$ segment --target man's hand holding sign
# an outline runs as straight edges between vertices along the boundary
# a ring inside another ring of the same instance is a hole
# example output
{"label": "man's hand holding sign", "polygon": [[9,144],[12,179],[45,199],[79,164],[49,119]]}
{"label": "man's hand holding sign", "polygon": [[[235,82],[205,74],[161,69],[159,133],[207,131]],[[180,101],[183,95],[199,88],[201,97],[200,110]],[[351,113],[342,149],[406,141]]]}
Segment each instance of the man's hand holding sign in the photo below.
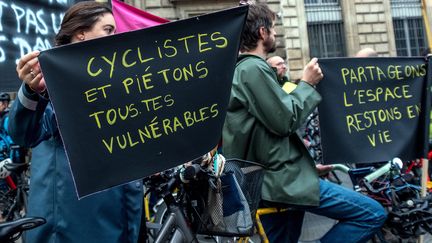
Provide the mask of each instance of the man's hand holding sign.
{"label": "man's hand holding sign", "polygon": [[[80,197],[155,173],[200,156],[213,148],[219,141],[230,91],[231,83],[239,45],[239,38],[248,7],[240,7],[216,13],[166,24],[151,28],[112,36],[60,47],[40,53],[39,59],[51,100],[55,109],[59,128],[68,156],[78,193]],[[39,76],[35,72],[35,90]]]}
{"label": "man's hand holding sign", "polygon": [[427,63],[423,58],[342,58],[337,59],[323,59],[319,61],[325,75],[323,85],[318,86],[319,92],[323,95],[323,100],[319,106],[324,162],[330,163],[387,161],[394,157],[398,157],[407,160],[424,157],[427,143],[427,124],[429,124],[428,112],[430,108],[430,102],[428,89],[431,73]]}

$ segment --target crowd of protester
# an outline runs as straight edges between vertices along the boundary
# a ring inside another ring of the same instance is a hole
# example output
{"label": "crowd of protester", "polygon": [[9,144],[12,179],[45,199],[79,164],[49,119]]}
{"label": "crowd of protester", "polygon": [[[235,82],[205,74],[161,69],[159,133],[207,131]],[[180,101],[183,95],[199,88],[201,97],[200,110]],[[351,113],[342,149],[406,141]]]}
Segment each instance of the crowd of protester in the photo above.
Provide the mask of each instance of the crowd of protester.
{"label": "crowd of protester", "polygon": [[[223,142],[222,152],[225,157],[254,161],[264,165],[266,169],[262,186],[262,207],[291,208],[284,212],[262,216],[262,222],[270,242],[298,242],[305,212],[310,212],[339,220],[322,238],[320,242],[366,242],[379,230],[387,217],[383,207],[373,199],[320,178],[324,174],[331,170],[332,166],[322,164],[317,107],[322,98],[315,88],[325,75],[320,68],[317,58],[313,58],[304,68],[302,78],[296,82],[289,80],[287,60],[272,54],[276,49],[275,13],[264,4],[256,3],[250,5],[241,40],[240,53],[234,74],[232,90],[222,134]],[[0,148],[6,147],[5,141],[32,148],[31,181],[27,215],[43,216],[48,223],[27,233],[25,242],[137,242],[142,212],[142,182],[136,181],[77,200],[72,176],[56,121],[55,115],[38,61],[39,51],[33,51],[21,57],[16,69],[19,78],[22,82],[15,101],[9,111],[10,95],[0,92]],[[114,34],[116,26],[111,9],[102,3],[87,1],[75,4],[66,12],[55,40],[59,46]],[[378,56],[372,48],[364,48],[355,57],[365,57]]]}

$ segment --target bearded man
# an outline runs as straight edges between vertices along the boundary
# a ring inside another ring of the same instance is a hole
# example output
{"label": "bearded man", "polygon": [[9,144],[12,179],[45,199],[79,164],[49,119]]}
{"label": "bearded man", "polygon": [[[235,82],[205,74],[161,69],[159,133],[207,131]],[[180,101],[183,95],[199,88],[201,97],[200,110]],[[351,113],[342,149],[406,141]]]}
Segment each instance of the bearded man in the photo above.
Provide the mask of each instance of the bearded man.
{"label": "bearded man", "polygon": [[266,207],[291,208],[283,212],[261,216],[261,220],[270,242],[298,242],[305,210],[306,211],[337,219],[338,223],[322,238],[320,242],[357,242],[366,242],[382,225],[387,217],[384,208],[376,201],[361,194],[326,181],[319,178],[319,173],[328,171],[332,166],[316,165],[296,132],[319,103],[322,98],[314,88],[324,76],[315,57],[306,66],[301,80],[296,88],[289,94],[278,85],[277,76],[265,59],[267,55],[275,50],[275,14],[264,4],[251,4],[241,38],[240,55],[234,72],[232,89],[223,131],[223,153],[228,158],[238,158],[257,162],[266,167],[262,187],[262,205]]}

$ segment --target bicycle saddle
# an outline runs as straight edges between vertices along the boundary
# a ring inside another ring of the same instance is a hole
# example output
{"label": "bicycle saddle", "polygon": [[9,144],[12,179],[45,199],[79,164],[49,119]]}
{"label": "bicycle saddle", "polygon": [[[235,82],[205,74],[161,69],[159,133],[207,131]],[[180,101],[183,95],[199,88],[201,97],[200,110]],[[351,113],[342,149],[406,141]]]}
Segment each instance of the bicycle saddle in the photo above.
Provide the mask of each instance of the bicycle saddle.
{"label": "bicycle saddle", "polygon": [[46,223],[46,219],[39,217],[25,217],[27,218],[22,218],[12,221],[8,222],[0,223],[0,242],[3,242],[14,241],[20,236],[23,231],[32,229]]}

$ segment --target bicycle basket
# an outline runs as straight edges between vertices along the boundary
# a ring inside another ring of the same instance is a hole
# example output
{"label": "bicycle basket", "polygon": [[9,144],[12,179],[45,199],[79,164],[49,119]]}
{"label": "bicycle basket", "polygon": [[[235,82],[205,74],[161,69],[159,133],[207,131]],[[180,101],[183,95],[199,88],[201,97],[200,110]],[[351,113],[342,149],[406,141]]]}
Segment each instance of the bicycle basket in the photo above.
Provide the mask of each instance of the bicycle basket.
{"label": "bicycle basket", "polygon": [[261,187],[263,179],[264,173],[264,167],[258,163],[244,160],[236,159],[228,159],[225,163],[225,171],[233,171],[238,182],[244,195],[245,196],[252,214],[254,219],[255,213],[258,208],[261,197]]}
{"label": "bicycle basket", "polygon": [[[200,215],[200,223],[197,228],[197,232],[201,234],[211,235],[232,236],[251,236],[254,232],[254,225],[255,215],[261,196],[261,187],[263,176],[263,167],[258,164],[252,162],[236,159],[226,160],[224,172],[219,181],[221,190],[217,191],[209,184],[206,190],[201,195],[204,199],[205,204]],[[216,182],[216,188],[218,187]]]}

